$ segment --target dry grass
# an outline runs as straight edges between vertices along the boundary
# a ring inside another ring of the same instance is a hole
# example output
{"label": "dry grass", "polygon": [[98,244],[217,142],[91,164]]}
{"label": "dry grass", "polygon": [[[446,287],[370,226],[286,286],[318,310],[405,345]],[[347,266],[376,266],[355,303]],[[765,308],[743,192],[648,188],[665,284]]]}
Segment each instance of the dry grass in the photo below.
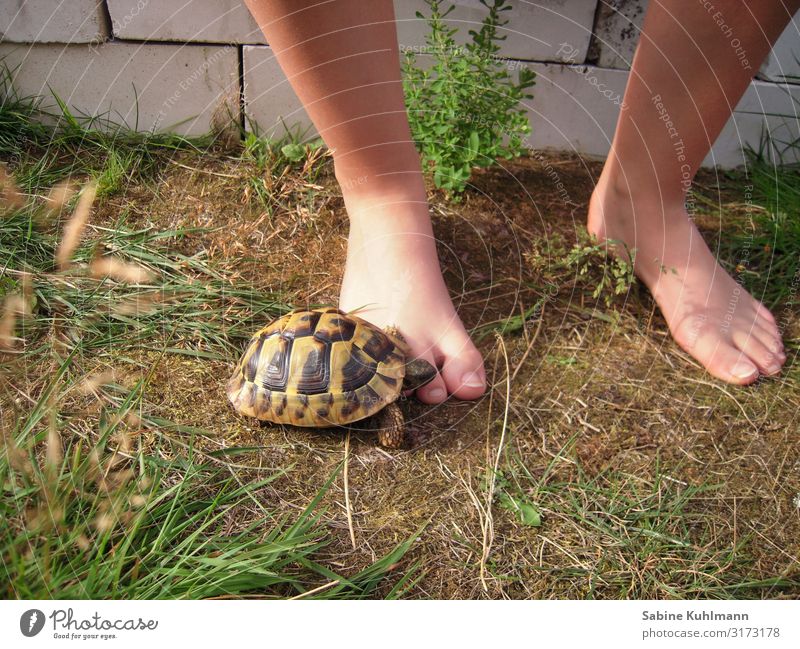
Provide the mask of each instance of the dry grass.
{"label": "dry grass", "polygon": [[[353,571],[423,524],[428,527],[413,551],[427,572],[415,595],[439,597],[613,597],[790,596],[797,593],[798,511],[792,500],[799,493],[796,413],[800,404],[792,358],[784,376],[747,388],[727,387],[711,379],[672,343],[649,298],[637,289],[610,311],[556,269],[557,253],[546,253],[555,234],[573,242],[581,208],[564,204],[537,160],[526,160],[503,169],[486,170],[461,207],[434,202],[445,271],[466,323],[474,328],[515,317],[544,298],[543,304],[516,334],[505,337],[514,384],[509,405],[508,440],[499,467],[514,499],[534,503],[542,513],[542,527],[522,525],[515,512],[493,503],[490,535],[484,498],[494,474],[486,449],[499,449],[503,398],[431,408],[410,402],[405,405],[416,444],[412,450],[390,454],[378,448],[369,434],[355,432],[350,450],[349,509],[341,486],[329,495],[341,516],[328,521],[338,549],[327,558],[336,567]],[[178,220],[161,221],[157,211],[147,215],[159,227],[222,225],[220,232],[197,236],[196,244],[253,281],[292,292],[296,303],[334,302],[345,250],[346,217],[328,177],[325,191],[297,194],[295,204],[266,218],[251,201],[232,208],[221,199],[237,192],[236,175],[247,171],[241,163],[217,161],[202,171],[183,170],[167,177],[168,204],[184,206]],[[340,460],[344,440],[338,432],[255,427],[225,410],[223,396],[209,400],[232,365],[165,358],[157,382],[165,413],[180,413],[184,423],[218,430],[219,438],[207,441],[211,450],[235,446],[259,448],[239,456],[242,463],[295,468],[275,486],[275,495],[289,512],[298,506]],[[551,159],[578,206],[585,205],[598,164],[570,158]],[[735,182],[723,183],[719,201],[734,213],[743,200]],[[784,312],[789,342],[798,332],[797,314]],[[480,344],[487,360],[496,357],[492,337]],[[544,250],[544,268],[530,262],[530,250]],[[353,550],[348,508],[359,548]],[[700,182],[713,188],[718,180],[706,175]]]}
{"label": "dry grass", "polygon": [[[483,171],[462,204],[455,207],[434,199],[435,223],[445,274],[463,319],[476,333],[516,320],[518,327],[480,341],[494,385],[483,400],[430,407],[410,400],[403,404],[414,444],[404,451],[384,451],[368,431],[355,429],[347,439],[340,431],[261,427],[232,413],[222,390],[236,357],[217,359],[140,349],[116,356],[111,364],[118,376],[148,374],[143,394],[151,415],[177,423],[168,433],[174,454],[189,445],[208,458],[221,458],[235,474],[288,469],[258,493],[274,512],[293,514],[302,510],[346,457],[346,481],[339,477],[323,499],[330,542],[314,559],[339,574],[354,574],[424,527],[409,553],[425,573],[407,594],[413,597],[601,598],[748,597],[796,598],[800,593],[800,512],[799,377],[796,360],[800,319],[795,312],[780,311],[790,356],[785,373],[747,388],[728,387],[710,378],[673,344],[649,297],[636,287],[610,309],[591,297],[591,289],[559,266],[558,240],[573,243],[599,164],[575,158],[544,158],[558,173],[573,201],[567,205],[538,160],[528,159]],[[131,227],[189,231],[172,249],[189,256],[201,252],[235,279],[291,296],[293,304],[335,303],[346,247],[346,216],[329,174],[285,191],[291,173],[281,174],[281,202],[267,209],[242,189],[254,173],[249,163],[221,156],[198,159],[176,157],[155,185],[135,185],[100,202],[93,218],[98,227],[111,227],[124,212]],[[707,187],[720,187],[719,202],[734,213],[743,200],[738,183],[705,175],[699,181]],[[230,516],[231,529],[243,529],[263,514],[259,508],[242,504]],[[110,378],[101,367],[80,385],[83,399]],[[156,448],[158,438],[146,431],[136,438],[141,451]],[[339,583],[322,579],[315,587],[323,592]],[[119,272],[118,279],[146,280]]]}

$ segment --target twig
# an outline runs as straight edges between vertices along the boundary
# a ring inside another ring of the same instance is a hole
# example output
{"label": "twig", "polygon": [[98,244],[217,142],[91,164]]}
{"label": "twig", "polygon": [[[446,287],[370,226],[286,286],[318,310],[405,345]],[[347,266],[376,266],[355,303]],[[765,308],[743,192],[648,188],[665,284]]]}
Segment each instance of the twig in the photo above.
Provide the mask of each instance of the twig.
{"label": "twig", "polygon": [[[480,577],[484,592],[488,593],[488,585],[485,578],[486,570],[486,565],[494,538],[492,508],[500,459],[504,445],[507,428],[510,403],[510,389],[511,381],[509,361],[506,348],[502,336],[496,331],[496,336],[499,342],[499,348],[502,352],[506,367],[506,395],[502,429],[495,459],[491,478],[486,496],[485,519],[483,526],[482,554],[480,564]],[[487,427],[487,444],[490,429]],[[491,417],[491,407],[489,411]]]}
{"label": "twig", "polygon": [[349,494],[349,480],[348,473],[350,446],[350,431],[348,430],[345,438],[344,463],[343,475],[345,502],[349,533],[353,549],[357,549],[352,516],[352,509]]}
{"label": "twig", "polygon": [[295,596],[288,599],[292,600],[298,600],[317,593],[339,584],[341,580],[334,580],[308,591]]}
{"label": "twig", "polygon": [[243,177],[240,175],[236,175],[217,172],[205,169],[197,168],[186,165],[173,160],[169,160],[170,163],[190,171],[212,175],[220,177],[227,178],[241,179]]}
{"label": "twig", "polygon": [[540,333],[544,319],[544,313],[545,305],[543,304],[541,309],[539,322],[535,332],[531,339],[512,376],[511,377],[510,381],[513,382],[528,356]]}

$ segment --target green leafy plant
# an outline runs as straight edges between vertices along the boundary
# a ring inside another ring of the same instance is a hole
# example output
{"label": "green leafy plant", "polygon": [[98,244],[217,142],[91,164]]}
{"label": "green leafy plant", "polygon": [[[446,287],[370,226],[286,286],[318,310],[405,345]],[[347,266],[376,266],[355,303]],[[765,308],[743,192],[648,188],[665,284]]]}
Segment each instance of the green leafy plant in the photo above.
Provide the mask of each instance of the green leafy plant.
{"label": "green leafy plant", "polygon": [[456,44],[455,35],[459,30],[446,26],[445,19],[455,7],[443,9],[441,0],[427,0],[430,10],[429,18],[418,12],[417,17],[427,20],[430,30],[425,53],[433,56],[433,65],[427,68],[419,67],[417,52],[407,52],[404,64],[404,87],[412,134],[426,166],[432,170],[434,183],[452,196],[464,191],[475,167],[486,167],[499,160],[520,156],[524,152],[523,140],[531,132],[526,113],[519,102],[532,97],[526,91],[534,85],[535,72],[526,67],[521,67],[515,82],[506,61],[498,57],[499,43],[506,38],[497,31],[508,22],[502,18],[502,13],[510,9],[505,0],[480,0],[489,10],[479,30],[470,30],[471,41],[462,47]]}
{"label": "green leafy plant", "polygon": [[[606,243],[598,242],[587,234],[580,237],[579,242],[574,245],[565,258],[564,266],[577,270],[577,278],[595,285],[591,296],[596,299],[602,296],[606,306],[610,306],[616,296],[628,293],[636,278],[634,272],[635,249],[630,249],[622,242],[610,240]],[[609,255],[608,246],[618,246],[624,249],[628,258]]]}
{"label": "green leafy plant", "polygon": [[542,514],[540,508],[531,498],[531,494],[522,490],[514,476],[508,475],[503,471],[498,471],[495,475],[495,500],[501,508],[511,513],[521,525],[529,527],[540,527],[542,523]]}

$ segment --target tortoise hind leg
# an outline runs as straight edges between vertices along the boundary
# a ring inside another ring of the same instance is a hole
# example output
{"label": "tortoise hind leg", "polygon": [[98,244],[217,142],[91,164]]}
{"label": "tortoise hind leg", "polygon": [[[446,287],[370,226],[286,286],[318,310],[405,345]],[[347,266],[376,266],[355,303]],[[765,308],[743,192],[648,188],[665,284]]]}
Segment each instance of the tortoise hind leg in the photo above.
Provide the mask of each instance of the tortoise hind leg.
{"label": "tortoise hind leg", "polygon": [[393,402],[387,405],[378,416],[378,440],[381,445],[386,447],[395,449],[401,447],[405,438],[405,429],[403,416],[398,404]]}

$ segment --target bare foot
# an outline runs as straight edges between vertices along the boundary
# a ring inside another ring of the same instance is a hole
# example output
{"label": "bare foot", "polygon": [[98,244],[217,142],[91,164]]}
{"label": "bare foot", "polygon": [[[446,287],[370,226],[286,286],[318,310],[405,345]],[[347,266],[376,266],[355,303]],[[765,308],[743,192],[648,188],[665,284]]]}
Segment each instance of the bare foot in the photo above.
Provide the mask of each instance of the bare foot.
{"label": "bare foot", "polygon": [[405,183],[401,189],[372,181],[368,187],[342,188],[350,220],[347,261],[340,297],[340,308],[346,311],[355,310],[357,315],[379,326],[396,325],[417,357],[424,358],[440,369],[440,373],[434,380],[416,391],[417,398],[431,404],[443,402],[449,393],[461,399],[476,399],[485,392],[485,374],[482,357],[472,342],[455,310],[442,277],[429,217],[424,187],[420,182]]}
{"label": "bare foot", "polygon": [[[760,375],[778,374],[786,358],[780,334],[772,313],[743,288],[719,265],[685,210],[682,198],[669,204],[660,202],[659,191],[629,190],[602,176],[590,200],[588,230],[600,240],[622,241],[635,252],[634,271],[651,291],[667,322],[672,336],[681,347],[695,358],[714,376],[734,384],[750,384]],[[616,246],[616,254],[625,254]]]}

